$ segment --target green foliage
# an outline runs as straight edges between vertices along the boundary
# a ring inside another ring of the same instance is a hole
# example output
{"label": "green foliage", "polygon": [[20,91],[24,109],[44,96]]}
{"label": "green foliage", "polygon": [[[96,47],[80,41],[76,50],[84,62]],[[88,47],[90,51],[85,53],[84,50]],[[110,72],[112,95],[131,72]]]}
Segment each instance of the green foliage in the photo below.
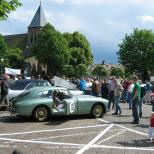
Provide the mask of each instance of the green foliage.
{"label": "green foliage", "polygon": [[24,66],[24,57],[22,52],[23,51],[18,48],[14,48],[16,49],[9,49],[8,52],[8,58],[9,66],[13,67],[11,68],[15,68],[22,69]]}
{"label": "green foliage", "polygon": [[97,66],[96,66],[92,72],[92,73],[94,76],[105,77],[107,76],[107,70],[103,67],[105,66],[99,65]]}
{"label": "green foliage", "polygon": [[0,0],[0,20],[7,20],[5,19],[9,16],[8,15],[11,11],[15,11],[17,7],[18,7],[22,5],[19,1],[20,0]]}
{"label": "green foliage", "polygon": [[117,54],[118,54],[118,58],[120,63],[126,67],[126,72],[130,72],[131,74],[136,71],[140,76],[144,79],[148,78],[147,73],[147,71],[152,70],[154,67],[153,58],[154,60],[154,34],[149,30],[144,30],[134,29],[133,33],[132,33],[129,35],[126,34],[126,35],[121,44],[119,44],[120,49],[119,50]]}
{"label": "green foliage", "polygon": [[123,68],[118,68],[114,67],[111,72],[111,76],[121,77],[124,78],[124,75],[125,73]]}
{"label": "green foliage", "polygon": [[2,36],[1,34],[0,37],[0,64],[4,66],[8,66],[8,62],[7,53],[8,47],[5,42],[3,37]]}
{"label": "green foliage", "polygon": [[83,77],[87,76],[87,68],[85,64],[80,64],[76,66],[75,69],[75,77],[80,78],[78,77]]}
{"label": "green foliage", "polygon": [[60,32],[56,31],[54,27],[52,25],[48,24],[46,24],[42,29],[42,30],[40,33],[38,42],[37,46],[34,47],[34,49],[33,53],[39,61],[40,62],[47,65],[48,69],[48,72],[52,73],[52,75],[61,75],[63,71],[63,66],[68,64],[70,58],[69,53],[68,47],[68,43],[67,41]]}
{"label": "green foliage", "polygon": [[84,35],[79,33],[80,32],[75,32],[71,34],[69,33],[64,33],[63,36],[67,39],[69,46],[69,50],[71,54],[70,61],[70,65],[76,66],[80,64],[85,64],[87,66],[93,63],[93,57],[89,42],[87,40]]}
{"label": "green foliage", "polygon": [[3,66],[7,67],[16,68],[23,68],[24,60],[23,54],[21,50],[18,48],[13,49],[9,49],[5,42],[3,37],[0,34],[0,58],[4,60],[3,62]]}
{"label": "green foliage", "polygon": [[67,77],[73,77],[74,75],[74,69],[72,65],[64,65],[63,68],[63,75],[65,75]]}

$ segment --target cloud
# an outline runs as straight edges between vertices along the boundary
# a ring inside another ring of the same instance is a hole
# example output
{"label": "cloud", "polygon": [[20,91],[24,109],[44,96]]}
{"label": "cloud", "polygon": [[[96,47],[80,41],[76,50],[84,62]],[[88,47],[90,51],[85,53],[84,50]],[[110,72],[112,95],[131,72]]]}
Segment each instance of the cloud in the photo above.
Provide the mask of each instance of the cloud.
{"label": "cloud", "polygon": [[45,12],[47,13],[45,13],[47,17],[47,18],[51,24],[52,23],[55,27],[55,28],[61,31],[62,32],[70,32],[79,31],[81,30],[83,26],[82,22],[77,16],[65,13],[60,12],[56,13]]}
{"label": "cloud", "polygon": [[34,12],[32,11],[18,11],[11,13],[8,20],[10,20],[14,21],[15,20],[19,22],[26,23],[30,20],[32,20],[30,19],[34,16]]}
{"label": "cloud", "polygon": [[154,16],[147,15],[143,15],[143,16],[138,17],[139,20],[144,23],[154,23]]}
{"label": "cloud", "polygon": [[49,1],[54,2],[58,4],[62,4],[66,2],[66,0],[51,0]]}

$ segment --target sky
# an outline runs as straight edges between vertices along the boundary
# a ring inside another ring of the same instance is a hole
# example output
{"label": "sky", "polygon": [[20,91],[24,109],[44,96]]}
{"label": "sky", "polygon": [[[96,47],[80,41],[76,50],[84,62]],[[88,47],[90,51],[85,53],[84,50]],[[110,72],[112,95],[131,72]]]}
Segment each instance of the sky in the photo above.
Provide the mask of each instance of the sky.
{"label": "sky", "polygon": [[[94,63],[100,64],[104,59],[106,63],[118,63],[117,52],[119,49],[118,44],[120,44],[124,38],[126,34],[131,34],[134,28],[145,29],[154,31],[154,0],[42,0],[42,7],[48,22],[50,22],[58,31],[63,32],[71,32],[78,31],[85,35],[90,44],[94,58]],[[18,34],[27,32],[27,28],[29,25],[32,19],[40,4],[40,0],[21,0],[23,5],[14,12],[11,13],[6,21],[0,21],[0,33],[4,35]]]}

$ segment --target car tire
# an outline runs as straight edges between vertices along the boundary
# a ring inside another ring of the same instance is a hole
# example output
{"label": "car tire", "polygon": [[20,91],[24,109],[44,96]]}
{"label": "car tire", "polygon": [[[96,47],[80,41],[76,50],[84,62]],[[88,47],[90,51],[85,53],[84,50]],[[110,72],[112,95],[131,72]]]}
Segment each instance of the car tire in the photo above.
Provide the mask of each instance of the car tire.
{"label": "car tire", "polygon": [[96,104],[92,107],[91,111],[91,115],[96,118],[99,118],[103,116],[104,114],[104,108],[102,104]]}
{"label": "car tire", "polygon": [[50,115],[50,113],[49,109],[45,106],[37,106],[39,107],[35,108],[32,114],[33,119],[36,121],[40,122],[44,122],[48,120]]}

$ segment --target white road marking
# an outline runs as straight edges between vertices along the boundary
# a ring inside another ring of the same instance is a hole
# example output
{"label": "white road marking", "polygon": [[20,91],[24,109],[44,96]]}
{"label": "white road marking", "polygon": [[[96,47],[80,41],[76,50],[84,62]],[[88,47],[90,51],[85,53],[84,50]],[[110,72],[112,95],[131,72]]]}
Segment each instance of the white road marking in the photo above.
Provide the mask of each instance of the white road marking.
{"label": "white road marking", "polygon": [[149,135],[147,134],[136,130],[130,129],[132,128],[127,128],[127,127],[117,124],[108,122],[108,121],[101,119],[96,119],[102,122],[113,124],[116,126],[117,126],[124,129],[135,133],[140,135],[147,136]]}
{"label": "white road marking", "polygon": [[20,135],[29,134],[38,133],[49,132],[62,131],[69,130],[82,129],[86,129],[100,127],[106,126],[109,124],[102,124],[104,125],[99,125],[89,126],[79,127],[65,128],[58,129],[48,130],[40,130],[34,131],[22,132],[14,133],[4,134],[0,134],[0,136],[5,136]]}
{"label": "white road marking", "polygon": [[30,139],[33,140],[43,140],[51,138],[50,139],[58,138],[61,137],[59,138],[67,137],[78,136],[82,135],[95,134],[99,132],[92,132],[90,133],[82,133],[76,134],[66,135],[54,136],[50,137],[40,138]]}
{"label": "white road marking", "polygon": [[90,146],[97,142],[108,130],[109,132],[109,128],[110,129],[115,125],[113,124],[110,125],[97,136],[91,141],[81,149],[75,154],[82,154],[83,153],[90,148]]}
{"label": "white road marking", "polygon": [[[68,147],[69,146],[54,146],[52,147],[44,147],[42,148],[53,149],[68,149]],[[80,149],[82,147],[73,146],[71,147],[69,147],[69,149]]]}
{"label": "white road marking", "polygon": [[18,139],[4,138],[0,138],[0,140],[10,141],[24,143],[28,143],[41,144],[47,144],[51,145],[49,144],[54,145],[59,145],[72,146],[80,146],[81,147],[85,145],[83,144],[79,144],[67,143],[63,143],[59,142],[61,143],[57,142],[53,142],[43,141],[39,141],[25,140]]}
{"label": "white road marking", "polygon": [[[58,138],[69,137],[82,135],[86,135],[91,134],[89,135],[98,133],[100,132],[91,132],[89,133],[82,133],[76,134],[66,135],[54,136],[41,138],[30,139],[33,140],[40,140],[51,139]],[[121,131],[125,129],[116,129],[114,130],[108,130],[112,132],[115,131]]]}
{"label": "white road marking", "polygon": [[125,132],[126,132],[126,130],[122,130],[122,131],[118,133],[115,135],[113,135],[105,139],[100,141],[100,142],[97,143],[100,144],[109,140]]}

